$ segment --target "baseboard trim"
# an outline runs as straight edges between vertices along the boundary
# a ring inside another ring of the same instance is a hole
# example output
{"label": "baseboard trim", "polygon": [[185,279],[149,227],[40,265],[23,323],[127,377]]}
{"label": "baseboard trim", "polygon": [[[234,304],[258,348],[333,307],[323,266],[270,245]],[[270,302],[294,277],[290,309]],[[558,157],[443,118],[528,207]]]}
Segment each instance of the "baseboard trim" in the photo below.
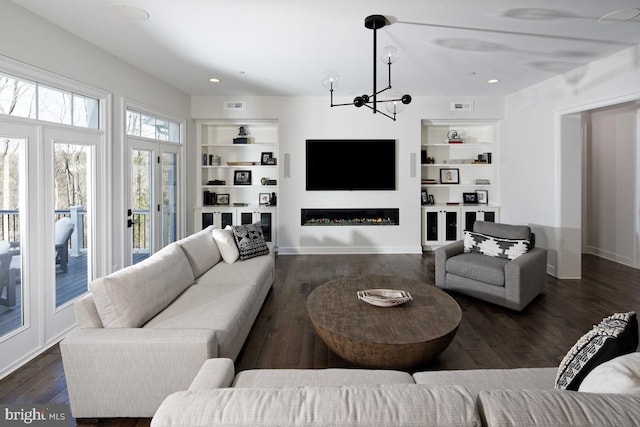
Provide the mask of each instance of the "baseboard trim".
{"label": "baseboard trim", "polygon": [[605,259],[625,265],[630,267],[635,268],[633,261],[630,257],[624,256],[611,251],[591,246],[587,246],[587,251],[591,254]]}
{"label": "baseboard trim", "polygon": [[278,249],[278,255],[310,255],[317,254],[321,255],[342,254],[423,254],[422,246],[394,247],[344,246],[332,247],[286,247],[280,246]]}

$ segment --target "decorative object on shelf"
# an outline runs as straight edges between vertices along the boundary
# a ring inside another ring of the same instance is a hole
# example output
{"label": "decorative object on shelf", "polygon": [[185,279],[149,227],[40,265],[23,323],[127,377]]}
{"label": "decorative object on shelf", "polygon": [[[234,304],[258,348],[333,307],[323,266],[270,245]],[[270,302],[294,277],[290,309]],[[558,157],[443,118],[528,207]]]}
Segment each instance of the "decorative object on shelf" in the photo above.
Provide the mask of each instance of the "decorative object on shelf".
{"label": "decorative object on shelf", "polygon": [[252,172],[249,170],[237,170],[235,171],[234,172],[234,185],[251,185],[252,179]]}
{"label": "decorative object on shelf", "polygon": [[269,193],[259,193],[259,205],[268,205],[270,204],[271,194]]}
{"label": "decorative object on shelf", "polygon": [[421,190],[421,204],[424,205],[428,204],[428,194],[426,190]]}
{"label": "decorative object on shelf", "polygon": [[[405,105],[410,103],[412,99],[408,94],[402,95],[393,93],[389,94],[383,99],[379,99],[380,94],[391,89],[391,65],[399,55],[396,47],[388,46],[383,49],[383,53],[382,60],[387,64],[388,70],[388,86],[378,92],[377,87],[377,65],[376,61],[377,49],[377,30],[391,24],[384,15],[371,15],[365,18],[364,24],[366,28],[373,30],[373,88],[372,95],[365,95],[355,97],[352,103],[334,104],[333,99],[333,90],[338,87],[340,77],[338,73],[334,71],[327,71],[322,79],[322,86],[330,91],[330,107],[339,106],[353,105],[358,108],[364,106],[369,107],[374,113],[379,113],[395,121],[397,113],[401,112]],[[378,103],[384,103],[389,115],[378,109]]]}
{"label": "decorative object on shelf", "polygon": [[249,139],[247,136],[246,126],[240,126],[239,129],[238,137],[234,138],[233,139],[233,143],[236,144],[247,144],[249,143]]}
{"label": "decorative object on shelf", "polygon": [[266,185],[266,182],[267,184],[268,178],[266,177],[262,177],[260,181],[262,185]]}
{"label": "decorative object on shelf", "polygon": [[275,192],[272,192],[271,195],[269,204],[272,206],[277,206],[277,197]]}
{"label": "decorative object on shelf", "polygon": [[276,165],[277,163],[276,158],[272,157],[271,158],[267,160],[267,165]]}
{"label": "decorative object on shelf", "polygon": [[428,204],[430,205],[434,205],[435,203],[434,197],[433,194],[429,194],[428,197]]}
{"label": "decorative object on shelf", "polygon": [[475,182],[476,185],[490,185],[490,180],[488,179],[476,179]]}
{"label": "decorative object on shelf", "polygon": [[230,162],[227,162],[227,165],[232,166],[252,166],[256,164],[256,162],[246,161],[234,161]]}
{"label": "decorative object on shelf", "polygon": [[238,207],[245,207],[249,205],[248,203],[244,202],[235,202],[234,201],[233,206]]}
{"label": "decorative object on shelf", "polygon": [[421,164],[427,164],[429,163],[428,159],[429,159],[427,155],[427,150],[423,149],[422,151],[421,149]]}
{"label": "decorative object on shelf", "polygon": [[478,196],[476,192],[463,192],[463,203],[466,204],[478,204]]}
{"label": "decorative object on shelf", "polygon": [[206,190],[204,191],[203,192],[203,205],[208,206],[217,204],[216,203],[216,194],[217,193]]}
{"label": "decorative object on shelf", "polygon": [[215,198],[215,203],[216,205],[227,206],[230,204],[230,194],[226,193],[224,194],[217,194]]}
{"label": "decorative object on shelf", "polygon": [[368,289],[370,290],[357,291],[357,295],[358,299],[375,306],[384,307],[390,307],[400,305],[412,300],[410,293],[402,290],[380,289]]}
{"label": "decorative object on shelf", "polygon": [[207,182],[207,185],[226,185],[226,181],[224,180],[215,179]]}
{"label": "decorative object on shelf", "polygon": [[277,185],[277,180],[275,179],[267,179],[266,184],[267,185]]}
{"label": "decorative object on shelf", "polygon": [[451,130],[447,133],[448,141],[450,144],[457,143],[461,143],[463,142],[461,134],[456,130]]}
{"label": "decorative object on shelf", "polygon": [[206,166],[209,165],[209,158],[208,154],[204,153],[206,154],[202,154],[202,166]]}
{"label": "decorative object on shelf", "polygon": [[261,155],[261,165],[267,165],[269,164],[269,160],[273,158],[273,152],[262,152]]}
{"label": "decorative object on shelf", "polygon": [[488,190],[476,190],[477,198],[477,203],[484,204],[488,204]]}
{"label": "decorative object on shelf", "polygon": [[440,184],[460,184],[459,175],[459,168],[440,168]]}

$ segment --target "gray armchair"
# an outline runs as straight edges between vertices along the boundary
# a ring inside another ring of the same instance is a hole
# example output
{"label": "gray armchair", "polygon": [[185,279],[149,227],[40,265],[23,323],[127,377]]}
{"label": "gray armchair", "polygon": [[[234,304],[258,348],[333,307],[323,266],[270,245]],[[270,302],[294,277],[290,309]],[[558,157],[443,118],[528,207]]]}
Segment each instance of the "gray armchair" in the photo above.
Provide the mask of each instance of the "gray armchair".
{"label": "gray armchair", "polygon": [[512,239],[529,240],[531,244],[530,249],[525,253],[512,260],[471,252],[464,253],[464,241],[458,241],[438,248],[435,252],[435,283],[438,287],[454,291],[519,311],[525,308],[544,288],[546,281],[547,250],[535,247],[535,236],[528,226],[522,226],[476,221],[473,227],[474,232],[503,239]]}

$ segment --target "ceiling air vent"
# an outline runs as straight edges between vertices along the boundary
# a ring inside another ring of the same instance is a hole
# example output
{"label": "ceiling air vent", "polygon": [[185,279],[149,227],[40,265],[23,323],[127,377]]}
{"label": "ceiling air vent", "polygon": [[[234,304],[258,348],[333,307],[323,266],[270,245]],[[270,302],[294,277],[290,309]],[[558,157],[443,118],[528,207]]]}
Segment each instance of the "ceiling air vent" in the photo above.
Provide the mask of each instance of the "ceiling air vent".
{"label": "ceiling air vent", "polygon": [[224,109],[227,110],[245,110],[245,102],[237,101],[229,101],[224,103]]}
{"label": "ceiling air vent", "polygon": [[473,109],[474,105],[472,101],[465,101],[463,102],[451,102],[450,105],[450,110],[453,111],[473,111]]}

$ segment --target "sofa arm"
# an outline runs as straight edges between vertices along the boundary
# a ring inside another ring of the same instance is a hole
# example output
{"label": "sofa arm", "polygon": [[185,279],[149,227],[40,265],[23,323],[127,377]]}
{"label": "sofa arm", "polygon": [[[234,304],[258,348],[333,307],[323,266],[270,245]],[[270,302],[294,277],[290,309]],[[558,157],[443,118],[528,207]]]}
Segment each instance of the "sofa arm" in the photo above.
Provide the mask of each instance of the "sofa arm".
{"label": "sofa arm", "polygon": [[547,250],[542,248],[533,248],[526,253],[509,262],[505,266],[505,288],[506,293],[505,298],[507,307],[515,310],[520,311],[542,291],[546,283],[547,277],[546,269],[547,267]]}
{"label": "sofa arm", "polygon": [[217,356],[217,346],[216,331],[208,329],[166,329],[132,328],[105,329],[99,328],[82,328],[76,330],[61,342],[60,347],[73,416],[77,418],[126,417],[151,417],[165,397],[177,390],[186,390],[205,360]]}
{"label": "sofa arm", "polygon": [[461,240],[437,248],[435,252],[435,286],[442,288],[446,288],[446,262],[448,258],[464,253],[464,242]]}

